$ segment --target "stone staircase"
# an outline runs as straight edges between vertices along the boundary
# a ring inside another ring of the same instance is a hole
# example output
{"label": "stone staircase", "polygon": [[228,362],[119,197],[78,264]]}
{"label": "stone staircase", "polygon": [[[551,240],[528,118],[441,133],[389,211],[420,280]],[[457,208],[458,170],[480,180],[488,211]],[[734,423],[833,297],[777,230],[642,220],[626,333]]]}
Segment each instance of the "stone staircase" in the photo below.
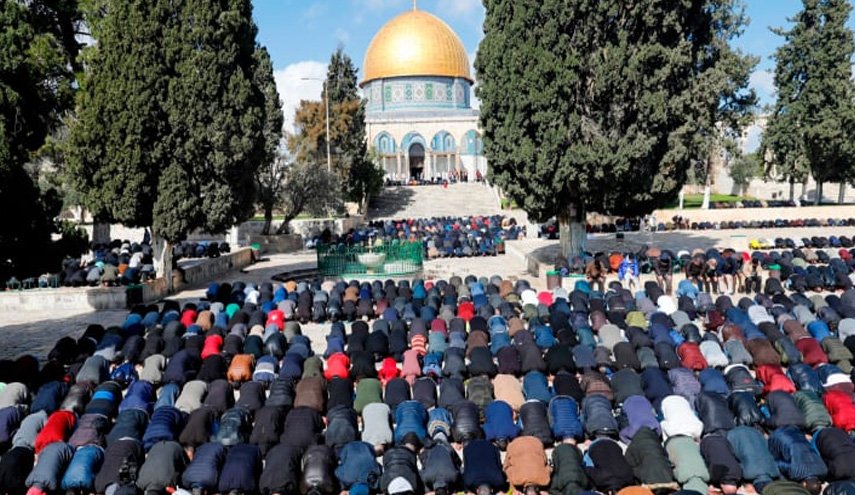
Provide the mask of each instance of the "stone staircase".
{"label": "stone staircase", "polygon": [[490,215],[502,213],[494,191],[483,183],[459,183],[450,185],[446,188],[439,186],[405,186],[384,188],[380,195],[371,202],[368,212],[368,219],[379,219],[424,218],[446,216]]}

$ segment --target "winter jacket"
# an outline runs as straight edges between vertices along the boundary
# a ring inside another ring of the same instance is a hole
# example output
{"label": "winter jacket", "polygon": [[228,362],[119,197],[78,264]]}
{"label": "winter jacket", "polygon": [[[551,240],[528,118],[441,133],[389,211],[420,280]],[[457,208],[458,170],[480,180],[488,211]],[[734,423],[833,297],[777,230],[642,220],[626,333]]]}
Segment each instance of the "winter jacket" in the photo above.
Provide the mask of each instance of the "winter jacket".
{"label": "winter jacket", "polygon": [[727,439],[735,456],[739,461],[742,468],[744,479],[755,484],[769,482],[781,476],[777,464],[768,449],[767,442],[762,433],[755,428],[746,426],[738,426],[727,433]]}
{"label": "winter jacket", "polygon": [[514,411],[518,411],[520,407],[526,399],[523,395],[523,390],[519,379],[511,375],[499,374],[493,380],[493,389],[496,400],[503,401],[512,407]]}
{"label": "winter jacket", "polygon": [[293,446],[281,444],[274,447],[267,455],[265,465],[259,480],[259,488],[263,494],[284,493],[296,493],[300,482],[302,458],[302,450]]}
{"label": "winter jacket", "polygon": [[206,443],[211,440],[212,433],[218,425],[218,413],[212,408],[205,406],[190,413],[178,439],[183,446],[192,447],[196,447]]}
{"label": "winter jacket", "polygon": [[386,445],[391,443],[393,439],[393,434],[391,426],[391,413],[388,405],[381,403],[373,403],[364,407],[362,416],[363,420],[362,440],[373,445]]}
{"label": "winter jacket", "polygon": [[36,437],[34,447],[37,455],[48,445],[55,442],[65,442],[70,436],[76,424],[77,420],[75,414],[69,411],[60,410],[55,412],[49,416],[43,428]]}
{"label": "winter jacket", "polygon": [[814,450],[800,429],[794,426],[785,426],[775,429],[770,435],[768,441],[769,450],[777,462],[780,470],[789,480],[800,481],[810,478],[824,479],[828,470],[820,455]]}
{"label": "winter jacket", "polygon": [[478,439],[470,442],[463,448],[463,483],[466,490],[475,492],[479,486],[484,485],[490,487],[492,491],[499,491],[505,483],[505,475],[503,471],[499,451],[494,444],[487,440]]}
{"label": "winter jacket", "polygon": [[735,419],[733,414],[729,408],[727,400],[724,396],[707,392],[703,392],[696,398],[696,407],[698,414],[704,425],[703,431],[704,435],[719,432],[725,432],[735,427]]}
{"label": "winter jacket", "polygon": [[54,442],[44,447],[39,455],[36,463],[26,480],[26,486],[39,488],[44,492],[52,492],[60,488],[61,480],[64,473],[74,454],[73,449],[63,442]]}
{"label": "winter jacket", "polygon": [[830,390],[822,397],[826,408],[831,416],[834,426],[847,431],[855,430],[855,406],[851,395],[835,390]]}
{"label": "winter jacket", "polygon": [[419,456],[422,468],[420,475],[426,490],[434,491],[441,488],[454,492],[461,480],[460,459],[454,449],[448,444],[444,442],[436,442],[433,445],[423,449]]}
{"label": "winter jacket", "polygon": [[798,390],[811,391],[820,395],[823,391],[822,382],[813,368],[806,364],[799,363],[789,365],[787,369],[787,375],[794,383]]}
{"label": "winter jacket", "polygon": [[243,443],[233,446],[228,451],[218,481],[218,488],[221,493],[227,493],[233,490],[245,493],[256,493],[258,485],[258,479],[262,469],[262,459],[260,451],[257,446]]}
{"label": "winter jacket", "polygon": [[183,413],[174,407],[166,406],[155,410],[148,425],[143,436],[143,445],[147,453],[154,444],[160,441],[169,441],[176,440],[183,426],[185,417]]}
{"label": "winter jacket", "polygon": [[765,421],[765,417],[762,413],[758,405],[753,393],[749,392],[741,391],[739,392],[733,392],[728,398],[728,403],[730,408],[734,415],[734,420],[737,425],[750,426],[754,426],[759,425]]}
{"label": "winter jacket", "polygon": [[349,489],[357,483],[363,483],[371,489],[378,489],[383,468],[375,461],[375,452],[373,446],[365,442],[355,441],[344,445],[339,455],[338,466],[335,470],[335,475],[341,484],[343,489]]}
{"label": "winter jacket", "polygon": [[382,459],[383,471],[380,481],[380,490],[386,492],[391,482],[397,478],[404,478],[416,493],[420,493],[420,479],[418,475],[416,455],[409,449],[405,447],[395,447],[385,452]]}
{"label": "winter jacket", "polygon": [[247,442],[252,428],[252,421],[251,412],[247,409],[240,406],[236,406],[223,414],[219,421],[219,427],[212,440],[220,443],[227,447]]}
{"label": "winter jacket", "polygon": [[605,397],[601,395],[592,395],[584,398],[582,404],[582,410],[583,424],[587,435],[592,438],[599,433],[610,434],[615,434],[618,430],[618,424],[613,414],[610,401]]}
{"label": "winter jacket", "polygon": [[665,443],[665,447],[674,469],[674,477],[684,490],[692,490],[702,493],[707,493],[710,476],[698,445],[691,437],[679,435],[670,437]]}
{"label": "winter jacket", "polygon": [[377,378],[361,378],[356,385],[356,394],[354,402],[354,408],[358,413],[362,414],[365,407],[370,404],[382,402],[382,386]]}
{"label": "winter jacket", "polygon": [[106,446],[106,436],[111,427],[110,420],[102,415],[94,414],[84,414],[79,420],[75,429],[68,442],[72,448],[78,448],[87,445],[94,445],[102,447]]}
{"label": "winter jacket", "polygon": [[427,412],[423,405],[417,401],[412,400],[401,403],[396,410],[395,415],[395,422],[394,439],[395,443],[400,443],[407,433],[415,433],[422,442],[426,437]]}
{"label": "winter jacket", "polygon": [[548,407],[546,403],[532,400],[527,402],[521,407],[519,416],[521,425],[521,434],[524,436],[532,436],[539,439],[546,446],[552,445],[553,439],[552,432],[550,428]]}
{"label": "winter jacket", "polygon": [[675,368],[668,371],[669,380],[671,381],[674,394],[681,396],[690,404],[694,404],[696,397],[701,391],[701,386],[699,382],[692,371],[686,368]]}
{"label": "winter jacket", "polygon": [[280,438],[280,443],[291,445],[296,447],[305,448],[311,445],[318,443],[320,435],[323,429],[323,420],[320,414],[314,409],[307,407],[296,407],[287,414]]}
{"label": "winter jacket", "polygon": [[104,452],[103,448],[97,445],[87,445],[76,450],[62,478],[60,485],[61,489],[67,491],[72,490],[78,492],[86,493],[94,491],[95,475],[101,468],[104,461]]}
{"label": "winter jacket", "polygon": [[789,393],[781,391],[776,391],[768,394],[766,398],[766,405],[769,411],[769,417],[766,424],[773,428],[777,428],[782,426],[793,425],[803,429],[806,425],[805,417],[797,405],[793,396]]}
{"label": "winter jacket", "polygon": [[136,409],[130,409],[119,414],[114,425],[108,434],[106,439],[108,446],[124,438],[128,438],[141,441],[149,423],[148,415],[144,412]]}
{"label": "winter jacket", "polygon": [[747,366],[734,364],[729,366],[725,370],[725,377],[728,383],[730,389],[734,392],[748,392],[756,395],[760,395],[762,391],[762,387],[751,374]]}
{"label": "winter jacket", "polygon": [[560,444],[553,449],[552,456],[552,471],[551,482],[549,488],[550,495],[577,495],[588,488],[589,483],[582,464],[582,454],[578,448],[574,445],[564,444]]}
{"label": "winter jacket", "polygon": [[655,431],[646,427],[640,427],[634,435],[625,452],[625,457],[628,463],[632,468],[634,476],[643,484],[651,484],[670,483],[674,481],[671,463],[661,442],[659,434]]}
{"label": "winter jacket", "polygon": [[643,395],[635,395],[627,398],[623,405],[622,411],[626,421],[626,426],[620,430],[620,437],[623,442],[629,444],[637,431],[642,428],[648,428],[654,431],[658,436],[660,433],[660,425],[656,417],[654,409],[648,400]]}
{"label": "winter jacket", "polygon": [[699,439],[703,431],[704,426],[702,421],[698,419],[687,400],[683,397],[679,395],[672,395],[664,399],[662,403],[662,413],[663,419],[661,422],[662,433],[667,437],[682,435],[688,436],[695,439]]}
{"label": "winter jacket", "polygon": [[119,413],[126,409],[138,409],[150,414],[152,406],[157,398],[155,393],[154,386],[150,383],[142,380],[138,380],[131,384],[128,388],[124,398],[119,405]]}
{"label": "winter jacket", "polygon": [[208,491],[215,491],[218,485],[219,473],[226,457],[226,448],[218,443],[206,443],[199,446],[195,449],[193,458],[184,471],[181,476],[181,483],[184,488],[195,489],[200,489]]}
{"label": "winter jacket", "polygon": [[740,484],[743,476],[742,469],[738,460],[735,456],[727,439],[724,434],[712,434],[704,437],[700,444],[700,449],[710,475],[710,483],[719,486],[725,484],[736,485]]}
{"label": "winter jacket", "polygon": [[795,387],[791,380],[785,375],[780,365],[763,365],[756,368],[756,377],[764,384],[763,389],[764,395],[776,391],[784,392],[790,394],[795,393]]}
{"label": "winter jacket", "polygon": [[819,428],[827,427],[832,425],[832,420],[822,401],[817,393],[809,390],[800,390],[793,395],[793,397],[798,407],[804,416],[806,426],[809,431],[813,431]]}
{"label": "winter jacket", "polygon": [[201,407],[204,398],[207,392],[207,383],[199,380],[194,380],[186,383],[183,387],[181,393],[175,403],[175,407],[182,412],[189,414]]}
{"label": "winter jacket", "polygon": [[0,460],[0,491],[5,494],[14,495],[24,495],[27,491],[26,481],[34,463],[34,451],[30,448],[21,446],[17,446],[5,453]]}
{"label": "winter jacket", "polygon": [[510,405],[500,400],[495,400],[486,407],[485,412],[485,421],[483,427],[485,438],[491,441],[504,440],[509,441],[514,439],[519,433],[519,429],[514,420],[514,412]]}
{"label": "winter jacket", "polygon": [[338,482],[334,475],[335,461],[334,453],[331,448],[325,445],[315,445],[308,448],[303,456],[302,463],[301,493],[315,492],[327,495],[332,495],[338,492]]}
{"label": "winter jacket", "polygon": [[614,394],[614,402],[618,405],[622,404],[627,398],[631,396],[644,394],[641,376],[632,369],[623,369],[618,371],[611,376],[611,388]]}
{"label": "winter jacket", "polygon": [[580,440],[584,437],[584,430],[579,415],[579,405],[573,398],[566,396],[556,396],[550,401],[548,409],[548,415],[553,435],[555,439],[561,441],[567,438],[572,438]]}
{"label": "winter jacket", "polygon": [[104,463],[95,478],[95,493],[105,493],[106,487],[119,481],[119,474],[123,464],[131,464],[138,467],[142,465],[144,455],[141,443],[137,440],[127,438],[109,444],[104,456]]}
{"label": "winter jacket", "polygon": [[855,465],[852,461],[855,456],[855,441],[844,431],[836,427],[822,428],[814,434],[813,443],[827,466],[829,480],[855,479]]}
{"label": "winter jacket", "polygon": [[661,409],[661,403],[664,398],[674,393],[667,376],[664,371],[658,368],[647,368],[641,373],[642,383],[645,395],[657,411]]}
{"label": "winter jacket", "polygon": [[35,439],[47,420],[47,414],[44,410],[40,412],[29,414],[22,420],[12,439],[12,447],[26,447],[30,449],[34,448]]}
{"label": "winter jacket", "polygon": [[152,447],[138,472],[137,487],[144,493],[151,491],[163,492],[168,487],[176,487],[179,483],[181,475],[188,463],[188,459],[181,445],[173,441],[159,442]]}
{"label": "winter jacket", "polygon": [[529,436],[521,436],[512,441],[507,448],[507,453],[503,465],[503,469],[506,474],[511,485],[519,488],[531,485],[543,487],[548,486],[550,481],[550,470],[542,442],[537,438]]}
{"label": "winter jacket", "polygon": [[68,392],[68,386],[65,382],[54,381],[43,384],[39,389],[30,406],[30,412],[33,413],[45,410],[48,414],[52,413],[60,407],[62,400]]}
{"label": "winter jacket", "polygon": [[457,443],[463,443],[481,436],[481,431],[479,425],[479,409],[477,405],[471,401],[467,400],[461,400],[451,405],[449,410],[453,419],[451,431],[454,439]]}
{"label": "winter jacket", "polygon": [[583,461],[585,472],[595,488],[600,491],[607,492],[615,492],[634,483],[633,469],[627,461],[618,443],[608,438],[600,438],[592,442],[585,454]]}

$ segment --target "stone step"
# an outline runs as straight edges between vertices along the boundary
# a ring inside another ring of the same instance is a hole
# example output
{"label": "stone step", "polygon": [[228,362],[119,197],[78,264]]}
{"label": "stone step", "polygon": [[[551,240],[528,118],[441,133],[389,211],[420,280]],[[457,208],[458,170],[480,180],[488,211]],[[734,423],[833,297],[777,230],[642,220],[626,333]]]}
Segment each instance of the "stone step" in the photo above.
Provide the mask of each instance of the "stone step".
{"label": "stone step", "polygon": [[476,183],[451,184],[447,188],[440,186],[405,186],[384,188],[380,195],[372,201],[368,214],[369,219],[404,218],[423,218],[441,216],[491,215],[501,213],[495,194],[487,185]]}

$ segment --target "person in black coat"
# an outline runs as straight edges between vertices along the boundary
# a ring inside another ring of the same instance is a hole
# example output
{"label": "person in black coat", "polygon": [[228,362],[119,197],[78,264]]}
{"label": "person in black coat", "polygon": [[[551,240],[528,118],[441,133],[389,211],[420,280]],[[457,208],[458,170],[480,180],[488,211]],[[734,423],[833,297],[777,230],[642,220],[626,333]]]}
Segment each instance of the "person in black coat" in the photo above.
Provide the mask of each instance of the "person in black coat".
{"label": "person in black coat", "polygon": [[502,466],[499,450],[490,442],[486,440],[473,440],[463,447],[463,485],[466,490],[481,495],[488,495],[503,490],[507,485]]}
{"label": "person in black coat", "polygon": [[302,449],[290,445],[280,444],[272,448],[267,455],[264,468],[259,481],[259,487],[262,493],[269,495],[280,495],[296,493],[301,479]]}
{"label": "person in black coat", "polygon": [[282,432],[280,439],[280,443],[300,448],[305,448],[318,443],[320,435],[324,426],[322,416],[314,409],[307,406],[300,406],[291,410],[286,417]]}
{"label": "person in black coat", "polygon": [[707,466],[710,476],[710,484],[718,486],[725,495],[736,494],[743,476],[741,465],[733,453],[726,437],[721,434],[711,434],[706,436],[701,440],[700,447],[701,453]]}
{"label": "person in black coat", "polygon": [[333,452],[328,446],[322,445],[316,445],[308,448],[303,456],[302,463],[302,474],[300,490],[302,494],[317,495],[332,495],[338,492],[338,481],[334,474],[335,464],[335,457]]}
{"label": "person in black coat", "polygon": [[421,493],[420,478],[418,472],[416,454],[411,445],[408,444],[403,446],[394,447],[386,452],[383,456],[383,472],[380,482],[380,487],[383,492],[392,493],[409,492]]}
{"label": "person in black coat", "polygon": [[455,442],[460,443],[464,443],[483,437],[480,426],[480,413],[477,405],[469,400],[461,400],[451,405],[449,409],[453,418],[452,429],[452,435]]}

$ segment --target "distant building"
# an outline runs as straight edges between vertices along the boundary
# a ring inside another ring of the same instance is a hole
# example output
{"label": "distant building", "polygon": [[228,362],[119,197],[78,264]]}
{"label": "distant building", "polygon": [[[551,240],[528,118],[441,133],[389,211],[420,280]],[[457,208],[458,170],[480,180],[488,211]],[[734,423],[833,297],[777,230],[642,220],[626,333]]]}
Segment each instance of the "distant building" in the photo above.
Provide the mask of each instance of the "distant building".
{"label": "distant building", "polygon": [[366,101],[366,130],[368,145],[380,154],[382,167],[388,178],[399,180],[446,177],[453,170],[466,171],[471,181],[479,170],[484,175],[487,169],[479,126],[479,110],[471,108],[471,88],[473,83],[468,56],[461,41],[449,26],[434,15],[415,8],[392,19],[378,31],[368,47],[363,64],[364,78],[361,84]]}

